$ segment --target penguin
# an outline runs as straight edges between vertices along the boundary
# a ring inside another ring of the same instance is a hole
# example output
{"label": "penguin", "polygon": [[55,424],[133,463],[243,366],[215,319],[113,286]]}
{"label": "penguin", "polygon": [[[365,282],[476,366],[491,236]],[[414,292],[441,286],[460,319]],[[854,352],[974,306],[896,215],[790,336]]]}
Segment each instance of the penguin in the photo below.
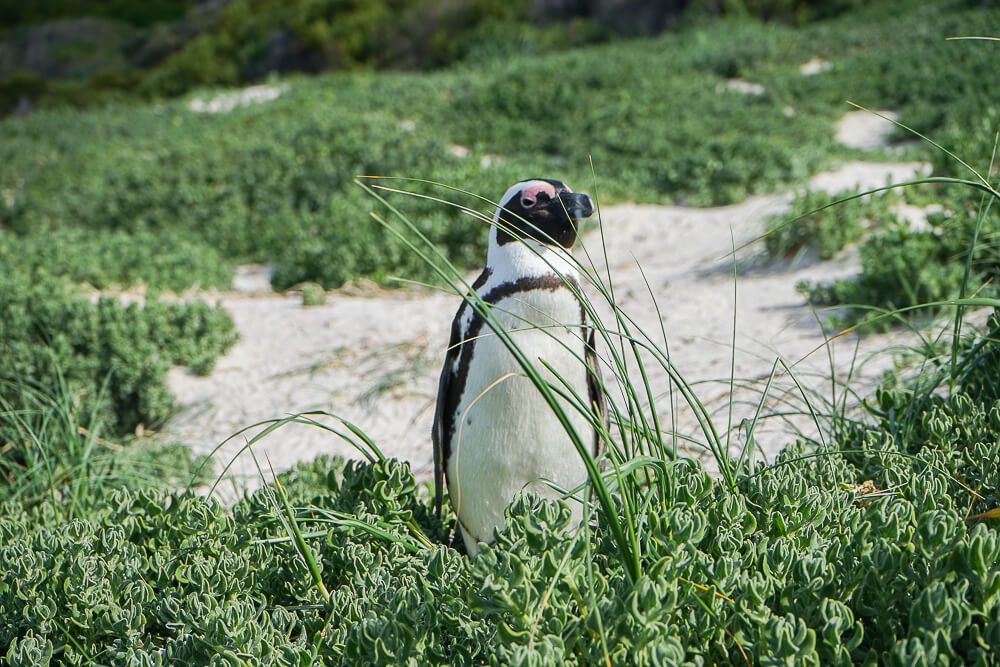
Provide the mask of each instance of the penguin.
{"label": "penguin", "polygon": [[[476,554],[480,542],[491,543],[495,529],[504,526],[506,508],[521,490],[551,498],[560,497],[547,482],[564,489],[573,489],[587,480],[587,469],[563,424],[485,318],[479,314],[470,293],[455,314],[440,379],[433,428],[436,511],[439,517],[445,480],[468,555]],[[579,273],[569,253],[577,238],[579,220],[590,216],[594,209],[589,195],[576,193],[559,180],[537,178],[515,183],[501,198],[490,229],[486,266],[471,287],[492,315],[545,380],[560,388],[564,382],[594,410],[595,417],[607,423],[606,401],[597,361],[594,332],[580,299]],[[597,458],[603,443],[591,420],[564,398],[557,399],[576,432]],[[575,526],[582,518],[582,503],[571,502]],[[559,379],[539,361],[543,360],[558,373]]]}

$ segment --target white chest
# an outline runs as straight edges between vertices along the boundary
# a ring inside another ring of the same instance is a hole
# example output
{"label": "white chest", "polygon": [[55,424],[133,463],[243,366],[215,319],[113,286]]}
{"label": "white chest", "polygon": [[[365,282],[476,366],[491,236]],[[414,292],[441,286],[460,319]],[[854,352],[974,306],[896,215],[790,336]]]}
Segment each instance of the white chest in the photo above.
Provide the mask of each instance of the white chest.
{"label": "white chest", "polygon": [[[474,549],[476,539],[491,540],[494,528],[503,525],[505,507],[521,489],[549,497],[559,497],[544,480],[569,491],[586,479],[586,468],[565,427],[502,341],[488,326],[483,326],[477,336],[463,391],[458,402],[448,472],[449,492],[466,534],[467,547]],[[589,405],[580,303],[568,288],[519,291],[496,301],[491,311],[512,340],[547,382],[580,398],[575,402],[557,399],[562,409],[584,445],[591,443],[593,430],[587,417],[579,411]]]}

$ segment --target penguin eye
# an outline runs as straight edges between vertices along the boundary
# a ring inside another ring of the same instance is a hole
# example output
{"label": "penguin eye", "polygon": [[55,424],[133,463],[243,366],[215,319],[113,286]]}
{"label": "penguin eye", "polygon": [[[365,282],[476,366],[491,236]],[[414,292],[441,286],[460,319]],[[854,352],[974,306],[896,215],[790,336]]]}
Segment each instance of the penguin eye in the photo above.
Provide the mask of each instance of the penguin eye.
{"label": "penguin eye", "polygon": [[536,206],[548,202],[553,198],[547,193],[543,191],[532,194],[523,194],[521,198],[521,204],[523,208],[530,209]]}

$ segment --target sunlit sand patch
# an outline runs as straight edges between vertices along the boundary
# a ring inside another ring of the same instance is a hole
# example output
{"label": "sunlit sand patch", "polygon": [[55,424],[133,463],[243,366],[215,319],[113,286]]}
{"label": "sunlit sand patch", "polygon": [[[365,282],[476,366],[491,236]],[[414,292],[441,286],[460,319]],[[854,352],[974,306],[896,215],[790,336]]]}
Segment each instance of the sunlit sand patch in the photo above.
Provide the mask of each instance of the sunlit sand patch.
{"label": "sunlit sand patch", "polygon": [[224,113],[229,112],[238,107],[246,106],[268,102],[277,99],[286,90],[288,86],[275,86],[266,84],[247,87],[238,91],[222,93],[208,99],[197,97],[191,100],[188,105],[189,110],[196,112],[209,113]]}

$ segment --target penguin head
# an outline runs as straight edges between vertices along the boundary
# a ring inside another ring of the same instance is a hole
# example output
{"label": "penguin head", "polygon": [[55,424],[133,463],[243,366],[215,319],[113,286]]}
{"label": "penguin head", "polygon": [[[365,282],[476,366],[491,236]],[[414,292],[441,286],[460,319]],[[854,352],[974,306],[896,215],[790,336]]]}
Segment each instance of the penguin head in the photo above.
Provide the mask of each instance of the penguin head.
{"label": "penguin head", "polygon": [[538,178],[519,182],[509,188],[502,198],[493,222],[496,229],[496,243],[500,246],[521,241],[533,241],[546,246],[560,247],[569,250],[577,239],[579,220],[591,216],[594,209],[590,197],[583,193],[575,193],[561,181]]}

